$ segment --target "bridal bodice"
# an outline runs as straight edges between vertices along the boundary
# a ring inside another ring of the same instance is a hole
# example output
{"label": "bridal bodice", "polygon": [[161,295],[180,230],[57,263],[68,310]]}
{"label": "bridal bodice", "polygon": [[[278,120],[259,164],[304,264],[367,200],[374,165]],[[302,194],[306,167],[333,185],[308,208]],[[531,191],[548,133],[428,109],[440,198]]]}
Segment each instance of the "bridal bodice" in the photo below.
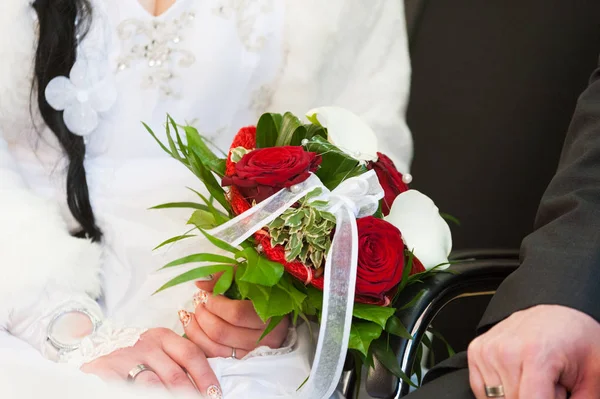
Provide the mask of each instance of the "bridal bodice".
{"label": "bridal bodice", "polygon": [[[94,2],[94,20],[79,49],[79,57],[95,63],[117,94],[115,103],[106,111],[98,113],[97,127],[86,137],[87,155],[85,164],[93,207],[105,240],[104,301],[109,315],[117,307],[122,310],[123,302],[143,284],[146,275],[157,270],[161,265],[151,250],[163,240],[185,230],[185,212],[150,212],[147,208],[169,201],[193,200],[193,194],[184,187],[200,188],[193,176],[164,153],[141,124],[146,123],[163,139],[167,112],[178,122],[194,125],[219,151],[226,151],[237,128],[256,122],[258,114],[268,107],[270,85],[274,83],[282,65],[283,2],[269,1],[178,0],[167,12],[158,17],[152,16],[135,0]],[[75,229],[65,201],[64,176],[59,166],[64,159],[50,131],[44,130],[41,139],[35,134],[11,142],[11,148],[30,187],[44,196],[50,196],[61,205],[63,215],[71,221],[71,228]]]}

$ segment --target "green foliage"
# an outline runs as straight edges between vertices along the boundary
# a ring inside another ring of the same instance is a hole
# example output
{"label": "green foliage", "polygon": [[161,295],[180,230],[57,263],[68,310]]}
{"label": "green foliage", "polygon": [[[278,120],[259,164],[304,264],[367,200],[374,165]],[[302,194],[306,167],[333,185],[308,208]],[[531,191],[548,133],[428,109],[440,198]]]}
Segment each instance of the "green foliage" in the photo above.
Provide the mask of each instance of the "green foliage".
{"label": "green foliage", "polygon": [[412,336],[411,335],[398,317],[393,316],[389,318],[386,324],[385,330],[389,333],[398,337],[411,340]]}
{"label": "green foliage", "polygon": [[245,271],[239,276],[240,281],[247,283],[251,283],[269,287],[276,285],[281,279],[284,273],[284,266],[277,262],[270,261],[265,256],[260,256],[254,248],[247,248],[235,254],[237,258],[244,257],[247,261]]}
{"label": "green foliage", "polygon": [[237,147],[230,150],[230,154],[231,154],[230,158],[232,162],[236,163],[240,161],[244,156],[252,151],[252,150],[247,149],[244,147]]}
{"label": "green foliage", "polygon": [[157,142],[164,151],[187,167],[204,183],[211,195],[225,210],[231,213],[231,209],[230,205],[226,199],[223,189],[218,182],[214,174],[223,176],[225,169],[225,160],[216,156],[208,147],[196,129],[190,126],[182,126],[186,136],[187,145],[183,140],[179,130],[180,127],[168,114],[166,124],[166,133],[168,146],[162,143],[162,142],[148,125],[144,124],[145,128]]}
{"label": "green foliage", "polygon": [[376,323],[359,321],[354,320],[352,324],[350,333],[349,348],[356,350],[365,356],[367,355],[372,342],[380,337],[383,330],[383,328]]}
{"label": "green foliage", "polygon": [[154,248],[153,250],[156,250],[170,244],[189,238],[194,237],[196,237],[196,235],[190,234],[183,234],[185,235],[176,236],[169,239],[163,242]]}
{"label": "green foliage", "polygon": [[373,342],[371,348],[375,357],[380,361],[383,366],[387,369],[394,375],[409,385],[416,388],[417,387],[410,379],[401,369],[398,360],[393,351],[389,347],[386,336],[384,336]]}
{"label": "green foliage", "polygon": [[277,138],[275,146],[289,146],[287,145],[297,146],[301,145],[301,141],[307,136],[307,130],[299,119],[291,113],[287,112],[283,116],[279,134]]}
{"label": "green foliage", "polygon": [[390,307],[385,307],[373,305],[364,304],[360,303],[355,303],[353,312],[353,316],[360,319],[376,323],[383,328],[385,328],[388,321],[395,313],[395,309]]}
{"label": "green foliage", "polygon": [[266,148],[275,146],[281,129],[283,116],[279,114],[267,113],[261,116],[257,124],[256,139],[256,144],[257,148]]}
{"label": "green foliage", "polygon": [[322,158],[322,162],[320,167],[316,174],[327,188],[331,190],[335,188],[342,182],[352,177],[358,176],[367,172],[367,168],[358,161],[345,153],[322,137],[317,135],[311,138],[309,143],[306,146],[307,150],[313,152],[320,154]]}
{"label": "green foliage", "polygon": [[186,264],[192,263],[207,262],[217,262],[225,264],[231,264],[233,265],[237,263],[235,259],[215,254],[207,253],[200,253],[198,254],[190,255],[176,260],[169,263],[162,268],[163,269],[179,266]]}
{"label": "green foliage", "polygon": [[187,224],[192,225],[199,229],[210,229],[216,227],[218,224],[214,215],[212,212],[203,210],[196,210],[189,219]]}
{"label": "green foliage", "polygon": [[196,268],[189,271],[181,275],[174,278],[166,283],[155,292],[155,294],[171,287],[184,283],[201,279],[215,274],[224,272],[229,269],[233,269],[233,266],[229,264],[220,264],[216,265],[213,265]]}
{"label": "green foliage", "polygon": [[322,267],[332,242],[332,232],[335,226],[335,216],[317,207],[309,200],[319,195],[320,190],[316,190],[302,200],[297,208],[289,208],[281,215],[268,225],[272,246],[281,245],[285,247],[285,257],[288,262],[298,260],[304,264],[311,265],[317,270]]}

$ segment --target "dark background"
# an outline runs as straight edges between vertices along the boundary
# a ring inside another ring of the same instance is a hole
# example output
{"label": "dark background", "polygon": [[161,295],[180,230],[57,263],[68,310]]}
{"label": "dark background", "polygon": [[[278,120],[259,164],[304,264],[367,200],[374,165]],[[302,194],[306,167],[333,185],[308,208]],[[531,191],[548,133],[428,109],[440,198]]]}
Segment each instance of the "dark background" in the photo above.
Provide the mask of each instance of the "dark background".
{"label": "dark background", "polygon": [[[415,156],[412,171],[414,178],[412,186],[434,199],[442,211],[456,216],[462,222],[460,227],[452,226],[455,250],[481,248],[518,248],[523,238],[532,231],[536,210],[542,195],[556,169],[565,135],[579,94],[585,89],[589,77],[597,65],[600,52],[600,0],[405,0],[409,29],[413,73],[412,86],[407,118],[414,136]],[[487,299],[457,301],[445,308],[434,323],[457,349],[464,349],[473,336],[475,325],[487,303]]]}

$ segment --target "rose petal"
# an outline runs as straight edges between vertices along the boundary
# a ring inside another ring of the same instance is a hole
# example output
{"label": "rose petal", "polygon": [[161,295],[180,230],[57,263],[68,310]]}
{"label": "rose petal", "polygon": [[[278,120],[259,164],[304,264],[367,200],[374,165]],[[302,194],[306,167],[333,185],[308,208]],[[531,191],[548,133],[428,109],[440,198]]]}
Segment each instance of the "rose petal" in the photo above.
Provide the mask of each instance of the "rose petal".
{"label": "rose petal", "polygon": [[322,126],[327,128],[329,141],[345,153],[358,160],[365,161],[377,161],[378,144],[377,137],[373,131],[360,117],[348,110],[338,107],[321,107],[309,111],[306,115],[311,118],[314,116]]}
{"label": "rose petal", "polygon": [[77,101],[65,109],[63,117],[66,125],[72,133],[82,136],[88,135],[95,130],[98,125],[98,115],[88,102],[81,102]]}
{"label": "rose petal", "polygon": [[69,79],[63,76],[59,76],[52,79],[46,87],[45,94],[46,99],[49,105],[56,110],[61,111],[63,110],[75,101],[75,88]]}
{"label": "rose petal", "polygon": [[408,190],[396,198],[385,220],[396,226],[401,232],[408,249],[412,250],[422,263],[424,267],[428,270],[440,264],[448,262],[448,257],[452,248],[452,239],[449,226],[439,214],[439,210],[432,200],[428,197],[416,190]]}

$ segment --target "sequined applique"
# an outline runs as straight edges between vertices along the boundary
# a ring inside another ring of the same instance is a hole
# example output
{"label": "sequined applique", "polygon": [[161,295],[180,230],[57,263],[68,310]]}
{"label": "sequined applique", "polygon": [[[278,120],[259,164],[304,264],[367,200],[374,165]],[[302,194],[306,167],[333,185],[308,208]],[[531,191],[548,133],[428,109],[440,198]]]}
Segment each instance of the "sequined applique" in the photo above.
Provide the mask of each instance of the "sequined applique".
{"label": "sequined applique", "polygon": [[258,32],[255,28],[260,17],[265,14],[274,10],[274,0],[222,0],[217,7],[213,8],[213,12],[220,17],[228,19],[235,18],[239,39],[248,51],[257,52],[263,49],[266,42],[266,38],[263,33]]}
{"label": "sequined applique", "polygon": [[147,72],[142,75],[142,89],[159,88],[166,96],[177,96],[172,84],[177,75],[177,68],[188,68],[194,64],[196,59],[193,53],[179,47],[184,40],[185,29],[192,24],[196,15],[192,12],[184,12],[180,17],[167,20],[160,20],[144,21],[136,19],[129,19],[122,22],[117,29],[118,37],[122,42],[124,50],[118,60],[117,72],[128,69],[136,62],[145,62],[147,66]]}

